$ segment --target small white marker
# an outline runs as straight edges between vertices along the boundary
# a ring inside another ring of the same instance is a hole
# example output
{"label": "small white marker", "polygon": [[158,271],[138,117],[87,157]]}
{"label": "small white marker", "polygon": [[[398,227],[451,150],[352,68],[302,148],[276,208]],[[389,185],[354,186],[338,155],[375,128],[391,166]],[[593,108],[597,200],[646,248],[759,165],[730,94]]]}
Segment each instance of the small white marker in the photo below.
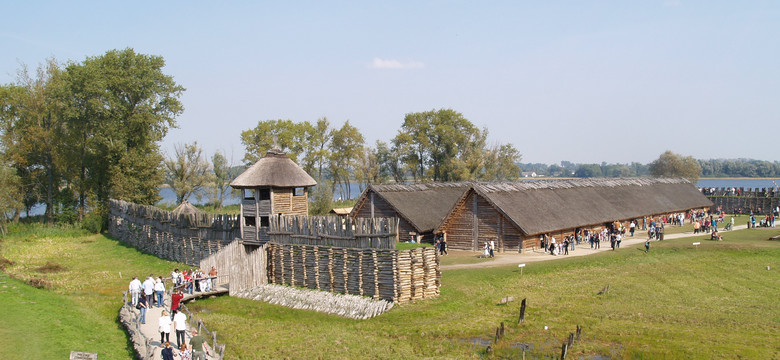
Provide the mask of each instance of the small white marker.
{"label": "small white marker", "polygon": [[521,276],[523,272],[523,268],[527,265],[524,263],[522,264],[518,264],[518,266],[521,270]]}
{"label": "small white marker", "polygon": [[700,242],[695,242],[691,244],[696,247],[697,249],[699,244],[700,246]]}

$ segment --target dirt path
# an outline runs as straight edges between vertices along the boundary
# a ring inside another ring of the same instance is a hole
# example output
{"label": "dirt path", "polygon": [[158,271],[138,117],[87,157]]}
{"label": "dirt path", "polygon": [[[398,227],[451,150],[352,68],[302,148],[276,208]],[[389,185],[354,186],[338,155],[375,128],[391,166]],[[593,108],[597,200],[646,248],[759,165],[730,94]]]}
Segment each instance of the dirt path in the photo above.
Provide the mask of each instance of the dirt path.
{"label": "dirt path", "polygon": [[[563,259],[571,257],[585,256],[606,251],[612,251],[608,242],[601,242],[601,249],[591,249],[589,243],[583,242],[582,244],[575,246],[575,250],[570,250],[568,255],[561,255],[555,256],[545,253],[541,250],[518,254],[514,253],[497,253],[493,260],[478,263],[445,265],[440,266],[441,270],[448,270],[478,268],[494,267],[533,262]],[[644,244],[646,239],[640,231],[637,236],[624,238],[621,244],[621,248],[615,251],[620,251],[632,247],[638,244]],[[694,236],[693,232],[664,235],[664,239],[669,240]],[[477,254],[471,251],[460,251],[454,250],[450,253],[461,255],[472,254]],[[746,225],[735,226],[733,230],[746,229]],[[695,236],[701,236],[704,234],[697,234]]]}

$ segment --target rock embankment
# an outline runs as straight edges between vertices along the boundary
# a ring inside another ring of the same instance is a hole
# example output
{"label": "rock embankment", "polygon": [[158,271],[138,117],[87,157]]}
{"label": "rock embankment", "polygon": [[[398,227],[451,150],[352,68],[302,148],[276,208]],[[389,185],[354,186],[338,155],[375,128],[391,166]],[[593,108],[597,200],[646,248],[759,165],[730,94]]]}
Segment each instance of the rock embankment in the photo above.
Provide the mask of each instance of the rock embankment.
{"label": "rock embankment", "polygon": [[383,300],[376,300],[355,295],[349,295],[283,286],[275,285],[263,285],[248,290],[244,290],[230,295],[253,300],[258,300],[295,309],[309,310],[326,313],[359,320],[371,318],[382,314],[393,307],[393,303]]}

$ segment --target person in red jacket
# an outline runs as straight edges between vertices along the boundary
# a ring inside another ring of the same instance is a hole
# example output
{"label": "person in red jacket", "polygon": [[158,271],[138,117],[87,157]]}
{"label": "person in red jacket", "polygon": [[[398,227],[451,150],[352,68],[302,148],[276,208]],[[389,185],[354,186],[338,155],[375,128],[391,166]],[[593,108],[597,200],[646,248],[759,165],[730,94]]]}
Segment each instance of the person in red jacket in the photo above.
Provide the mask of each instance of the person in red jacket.
{"label": "person in red jacket", "polygon": [[179,307],[180,302],[183,297],[183,295],[181,289],[179,289],[181,288],[177,289],[175,293],[171,295],[172,299],[171,306],[171,313],[173,313],[173,311],[178,309]]}

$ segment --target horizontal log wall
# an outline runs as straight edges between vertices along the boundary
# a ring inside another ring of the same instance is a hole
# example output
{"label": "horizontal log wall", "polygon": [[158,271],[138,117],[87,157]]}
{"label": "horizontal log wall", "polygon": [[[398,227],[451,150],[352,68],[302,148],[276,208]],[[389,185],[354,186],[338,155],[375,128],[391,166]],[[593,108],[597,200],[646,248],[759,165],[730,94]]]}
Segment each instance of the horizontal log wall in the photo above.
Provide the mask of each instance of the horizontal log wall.
{"label": "horizontal log wall", "polygon": [[438,296],[441,282],[441,273],[439,269],[439,259],[434,248],[420,248],[412,250],[385,250],[344,248],[302,245],[280,245],[272,242],[267,244],[268,266],[268,281],[273,284],[297,286],[332,292],[365,296],[395,302],[402,303],[431,298]]}
{"label": "horizontal log wall", "polygon": [[169,260],[182,262],[193,266],[198,265],[201,260],[215,253],[240,236],[239,223],[239,217],[235,215],[175,215],[170,212],[152,206],[140,205],[117,200],[110,200],[108,229],[111,236],[141,251]]}

